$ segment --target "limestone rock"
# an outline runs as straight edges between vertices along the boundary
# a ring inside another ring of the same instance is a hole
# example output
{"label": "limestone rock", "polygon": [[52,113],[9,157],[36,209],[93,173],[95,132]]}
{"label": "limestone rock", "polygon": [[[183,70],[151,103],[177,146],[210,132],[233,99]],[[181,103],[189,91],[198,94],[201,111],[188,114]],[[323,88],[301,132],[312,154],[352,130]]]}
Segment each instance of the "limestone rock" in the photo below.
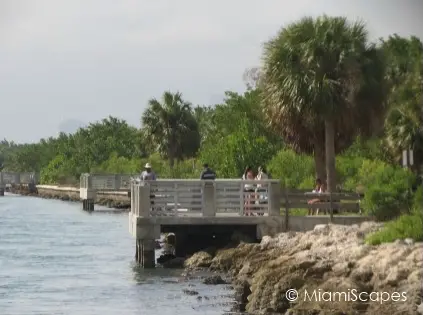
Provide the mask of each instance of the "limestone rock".
{"label": "limestone rock", "polygon": [[162,266],[165,268],[172,268],[179,269],[184,267],[184,265],[185,259],[180,257],[176,257],[163,263]]}
{"label": "limestone rock", "polygon": [[[284,313],[305,310],[318,309],[329,314],[358,314],[362,315],[385,314],[395,315],[406,314],[416,314],[422,303],[423,251],[423,244],[407,241],[398,241],[394,243],[371,246],[362,243],[367,234],[379,230],[383,224],[371,222],[367,222],[359,225],[345,226],[328,224],[318,226],[312,231],[304,233],[282,233],[272,238],[264,237],[260,244],[242,244],[235,248],[218,251],[211,264],[211,268],[215,270],[229,271],[241,285],[235,285],[238,301],[243,302],[247,312],[257,314]],[[358,301],[345,301],[345,294],[354,289],[359,292],[407,292],[407,302],[362,303]],[[292,303],[286,299],[285,293],[290,289],[296,289],[300,295],[306,292],[340,292],[334,304],[319,300],[299,301]]]}
{"label": "limestone rock", "polygon": [[226,284],[228,283],[224,280],[222,278],[220,275],[214,275],[212,276],[206,277],[203,282],[204,284],[211,285],[217,285]]}
{"label": "limestone rock", "polygon": [[202,251],[203,252],[198,252],[193,255],[185,261],[185,267],[190,269],[199,268],[206,268],[210,266],[213,258],[209,253]]}
{"label": "limestone rock", "polygon": [[414,244],[414,240],[410,238],[407,238],[404,240],[405,244],[409,245],[413,245]]}
{"label": "limestone rock", "polygon": [[187,295],[197,295],[200,294],[196,291],[192,290],[184,289],[183,292],[184,293]]}

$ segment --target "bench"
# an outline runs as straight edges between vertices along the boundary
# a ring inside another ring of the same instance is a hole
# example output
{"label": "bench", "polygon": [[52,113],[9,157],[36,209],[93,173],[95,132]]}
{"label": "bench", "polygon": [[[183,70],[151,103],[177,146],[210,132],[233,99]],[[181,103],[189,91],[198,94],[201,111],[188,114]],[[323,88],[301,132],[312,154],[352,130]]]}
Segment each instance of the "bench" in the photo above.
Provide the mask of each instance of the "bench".
{"label": "bench", "polygon": [[[281,201],[281,207],[285,208],[285,211],[289,212],[289,209],[305,209],[322,210],[328,213],[339,213],[344,212],[357,213],[361,213],[360,206],[360,200],[364,197],[360,194],[352,192],[343,191],[331,193],[312,193],[308,190],[294,189],[289,189],[284,191],[284,195]],[[320,202],[312,204],[308,204],[308,202],[313,199],[320,199]]]}

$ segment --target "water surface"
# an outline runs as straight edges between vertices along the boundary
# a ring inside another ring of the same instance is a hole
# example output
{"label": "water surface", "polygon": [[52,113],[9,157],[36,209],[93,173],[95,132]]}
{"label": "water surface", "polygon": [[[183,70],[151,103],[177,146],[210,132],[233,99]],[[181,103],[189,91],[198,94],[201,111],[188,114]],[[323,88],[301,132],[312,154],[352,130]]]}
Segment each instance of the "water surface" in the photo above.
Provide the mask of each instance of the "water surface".
{"label": "water surface", "polygon": [[[22,315],[43,314],[66,315],[70,314],[87,315],[97,314],[108,315],[114,314],[137,315],[169,314],[192,315],[197,314],[218,315],[231,307],[227,305],[232,299],[231,292],[224,286],[207,286],[202,284],[200,279],[183,277],[181,270],[169,270],[158,268],[148,271],[137,267],[133,262],[135,241],[128,233],[128,217],[126,213],[95,212],[91,214],[81,210],[82,204],[6,194],[0,198],[0,315]],[[202,299],[182,293],[184,289],[198,291]]]}

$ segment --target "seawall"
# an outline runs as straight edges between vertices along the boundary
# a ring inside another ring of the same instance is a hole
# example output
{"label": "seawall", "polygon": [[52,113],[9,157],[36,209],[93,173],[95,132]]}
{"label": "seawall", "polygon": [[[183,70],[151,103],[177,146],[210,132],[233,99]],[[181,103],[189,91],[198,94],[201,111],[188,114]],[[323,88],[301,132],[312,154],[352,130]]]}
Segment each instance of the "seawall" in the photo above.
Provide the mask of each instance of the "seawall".
{"label": "seawall", "polygon": [[[49,199],[56,199],[66,201],[81,202],[80,197],[79,188],[75,187],[67,187],[51,185],[36,185],[36,192],[29,192],[28,188],[24,186],[16,187],[11,187],[10,192],[15,194],[35,196],[42,198]],[[130,210],[131,205],[129,196],[127,192],[121,191],[117,191],[115,192],[98,192],[95,200],[95,204],[106,206],[110,208]]]}

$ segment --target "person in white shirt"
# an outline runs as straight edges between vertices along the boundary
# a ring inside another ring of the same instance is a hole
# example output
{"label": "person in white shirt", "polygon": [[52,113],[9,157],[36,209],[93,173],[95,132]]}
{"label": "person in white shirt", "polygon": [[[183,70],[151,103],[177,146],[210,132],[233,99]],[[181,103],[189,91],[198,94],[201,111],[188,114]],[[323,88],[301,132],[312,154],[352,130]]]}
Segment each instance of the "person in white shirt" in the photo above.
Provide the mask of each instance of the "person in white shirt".
{"label": "person in white shirt", "polygon": [[[256,180],[262,181],[260,180],[265,180],[269,179],[269,177],[264,167],[260,166],[258,169],[258,175],[256,176]],[[257,184],[257,187],[262,187],[262,184]]]}
{"label": "person in white shirt", "polygon": [[[311,192],[314,193],[322,193],[324,188],[323,184],[322,183],[321,179],[317,178],[316,180],[316,184],[315,189]],[[320,200],[319,198],[315,198],[313,199],[308,201],[308,204],[314,204],[320,202]],[[308,215],[312,215],[315,213],[314,209],[309,208]],[[317,210],[316,210],[317,212],[319,211]]]}
{"label": "person in white shirt", "polygon": [[[266,201],[267,199],[267,186],[268,185],[259,183],[257,186],[256,193],[258,194],[257,196],[259,200],[259,204],[261,199],[261,201]],[[270,178],[269,177],[264,167],[260,166],[258,169],[258,175],[256,176],[256,180],[261,181],[267,180]]]}
{"label": "person in white shirt", "polygon": [[[245,213],[248,217],[248,215],[253,215],[252,210],[253,206],[252,206],[255,202],[255,190],[254,185],[251,181],[250,183],[244,184],[245,200],[244,204],[245,208]],[[245,173],[243,177],[243,180],[252,181],[255,179],[254,174],[251,168],[247,168]]]}
{"label": "person in white shirt", "polygon": [[141,174],[141,180],[156,180],[156,175],[152,170],[151,164],[146,162],[145,169]]}
{"label": "person in white shirt", "polygon": [[[146,163],[145,165],[145,169],[141,174],[140,179],[143,181],[149,181],[153,180],[154,182],[157,178],[156,175],[152,170],[151,164],[150,163]],[[150,202],[152,210],[154,210],[154,201],[155,197],[154,190],[151,190],[150,193]]]}

